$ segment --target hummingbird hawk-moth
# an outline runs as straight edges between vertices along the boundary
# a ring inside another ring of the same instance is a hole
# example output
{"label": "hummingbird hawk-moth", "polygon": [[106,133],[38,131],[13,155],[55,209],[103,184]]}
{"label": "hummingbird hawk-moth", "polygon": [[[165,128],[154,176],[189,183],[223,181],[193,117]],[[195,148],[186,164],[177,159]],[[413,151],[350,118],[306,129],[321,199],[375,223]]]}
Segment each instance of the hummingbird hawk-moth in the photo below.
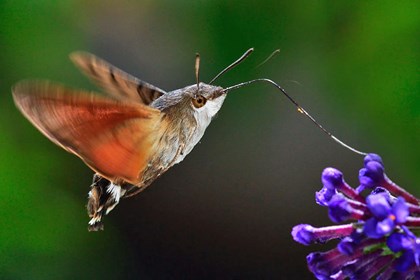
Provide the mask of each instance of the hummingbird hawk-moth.
{"label": "hummingbird hawk-moth", "polygon": [[103,228],[101,221],[103,215],[108,214],[119,202],[121,198],[134,195],[145,189],[157,178],[175,164],[180,163],[199,141],[213,118],[220,109],[227,93],[220,87],[198,82],[198,58],[196,62],[197,84],[180,89],[168,92],[136,78],[113,66],[109,63],[91,54],[84,52],[75,52],[70,55],[71,60],[93,81],[103,89],[107,96],[81,90],[75,90],[47,81],[21,81],[12,88],[15,104],[27,119],[51,141],[81,158],[95,173],[88,200],[87,209],[90,217],[89,230],[98,230]]}
{"label": "hummingbird hawk-moth", "polygon": [[95,173],[88,198],[87,208],[90,219],[88,230],[95,231],[103,229],[102,217],[107,214],[119,203],[120,199],[132,196],[142,191],[172,166],[182,161],[199,141],[210,123],[221,107],[229,90],[233,90],[254,82],[268,82],[278,88],[304,114],[308,117],[320,128],[336,141],[348,147],[323,128],[276,83],[267,79],[257,79],[224,88],[212,84],[216,79],[246,58],[254,49],[250,49],[237,60],[222,71],[208,84],[199,81],[199,56],[196,57],[196,84],[168,92],[132,76],[91,54],[84,52],[71,53],[70,57],[77,67],[108,94],[101,95],[94,92],[70,89],[59,84],[40,80],[19,82],[12,89],[15,104],[27,119],[42,133],[53,142],[82,159]]}

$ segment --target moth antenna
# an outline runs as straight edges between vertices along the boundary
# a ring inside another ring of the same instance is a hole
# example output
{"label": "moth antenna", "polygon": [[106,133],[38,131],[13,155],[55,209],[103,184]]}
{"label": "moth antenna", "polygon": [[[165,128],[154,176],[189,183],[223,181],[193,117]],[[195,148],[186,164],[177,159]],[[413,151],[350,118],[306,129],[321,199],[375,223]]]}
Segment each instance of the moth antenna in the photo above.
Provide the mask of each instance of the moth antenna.
{"label": "moth antenna", "polygon": [[213,84],[214,80],[215,81],[221,76],[227,72],[232,69],[246,59],[254,50],[254,48],[250,48],[239,58],[231,64],[224,69],[212,79],[209,83],[209,84]]}
{"label": "moth antenna", "polygon": [[197,93],[199,90],[199,78],[200,58],[200,54],[198,53],[196,53],[195,62],[195,74],[197,86]]}
{"label": "moth antenna", "polygon": [[278,89],[287,97],[290,102],[292,102],[299,112],[303,114],[308,118],[320,129],[326,134],[333,140],[337,143],[353,152],[364,156],[368,154],[363,152],[362,152],[348,145],[336,137],[330,132],[327,130],[319,123],[302,107],[279,85],[273,81],[269,79],[263,78],[259,78],[261,79],[256,79],[245,82],[240,83],[236,85],[231,86],[224,89],[225,94],[226,93],[231,90],[237,89],[250,84],[257,82],[264,82],[269,83],[276,87]]}
{"label": "moth antenna", "polygon": [[266,63],[275,56],[279,53],[280,53],[280,49],[277,49],[275,50],[262,62],[255,67],[258,68],[265,64]]}

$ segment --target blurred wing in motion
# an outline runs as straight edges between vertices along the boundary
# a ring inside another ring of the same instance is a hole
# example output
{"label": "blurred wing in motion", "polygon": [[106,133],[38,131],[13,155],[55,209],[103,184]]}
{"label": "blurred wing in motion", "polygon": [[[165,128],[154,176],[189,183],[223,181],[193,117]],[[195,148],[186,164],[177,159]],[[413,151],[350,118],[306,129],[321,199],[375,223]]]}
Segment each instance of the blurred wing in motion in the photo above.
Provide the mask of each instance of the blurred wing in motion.
{"label": "blurred wing in motion", "polygon": [[99,58],[92,54],[85,52],[75,52],[70,55],[71,59],[80,70],[98,85],[111,95],[118,98],[125,98],[148,105],[156,99],[166,93],[164,90],[142,81],[119,69],[113,66],[109,63]]}
{"label": "blurred wing in motion", "polygon": [[25,81],[17,84],[13,89],[13,96],[16,105],[28,120],[53,142],[81,158],[87,165],[107,179],[114,181],[121,179],[135,185],[140,182],[140,175],[146,166],[158,133],[158,126],[161,119],[161,112],[157,110],[139,103],[134,103],[129,100],[116,100],[108,97],[104,97],[90,92],[71,90],[59,85],[44,81]]}

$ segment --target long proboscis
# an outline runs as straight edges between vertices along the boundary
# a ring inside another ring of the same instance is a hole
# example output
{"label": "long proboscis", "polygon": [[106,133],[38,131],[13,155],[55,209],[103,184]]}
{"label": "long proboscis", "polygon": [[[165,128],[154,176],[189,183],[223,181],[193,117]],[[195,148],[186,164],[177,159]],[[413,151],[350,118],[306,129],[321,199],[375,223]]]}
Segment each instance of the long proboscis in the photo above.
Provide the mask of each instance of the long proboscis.
{"label": "long proboscis", "polygon": [[211,85],[215,81],[221,76],[227,72],[232,69],[248,57],[254,50],[254,48],[250,48],[239,58],[231,64],[224,69],[212,79],[209,83]]}
{"label": "long proboscis", "polygon": [[299,112],[303,114],[308,118],[320,129],[332,139],[339,144],[348,149],[356,153],[364,156],[368,154],[363,152],[362,152],[348,145],[336,137],[330,132],[327,130],[319,123],[302,107],[285,91],[286,90],[273,81],[269,79],[263,78],[259,78],[261,79],[256,79],[241,83],[225,88],[224,91],[226,93],[229,91],[234,90],[253,83],[258,82],[265,82],[271,84],[281,91],[288,99],[291,103],[292,102]]}

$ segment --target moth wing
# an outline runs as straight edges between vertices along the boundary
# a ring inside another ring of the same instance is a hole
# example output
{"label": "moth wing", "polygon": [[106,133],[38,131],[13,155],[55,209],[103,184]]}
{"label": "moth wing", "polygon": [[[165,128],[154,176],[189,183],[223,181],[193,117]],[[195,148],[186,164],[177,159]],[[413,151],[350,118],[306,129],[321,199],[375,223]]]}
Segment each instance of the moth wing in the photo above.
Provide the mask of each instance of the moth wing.
{"label": "moth wing", "polygon": [[157,136],[157,130],[161,114],[159,110],[138,103],[134,103],[126,100],[116,100],[108,97],[104,97],[90,92],[70,90],[62,86],[46,82],[36,81],[34,82],[20,82],[13,89],[13,96],[16,105],[27,119],[47,137],[53,142],[79,157],[92,169],[108,179],[114,181],[121,179],[135,185],[139,183],[142,172],[146,166]]}
{"label": "moth wing", "polygon": [[102,59],[92,54],[85,52],[75,52],[70,55],[71,59],[76,66],[95,83],[102,88],[109,94],[115,97],[128,99],[148,105],[161,96],[166,93],[165,91],[141,80],[121,70]]}

